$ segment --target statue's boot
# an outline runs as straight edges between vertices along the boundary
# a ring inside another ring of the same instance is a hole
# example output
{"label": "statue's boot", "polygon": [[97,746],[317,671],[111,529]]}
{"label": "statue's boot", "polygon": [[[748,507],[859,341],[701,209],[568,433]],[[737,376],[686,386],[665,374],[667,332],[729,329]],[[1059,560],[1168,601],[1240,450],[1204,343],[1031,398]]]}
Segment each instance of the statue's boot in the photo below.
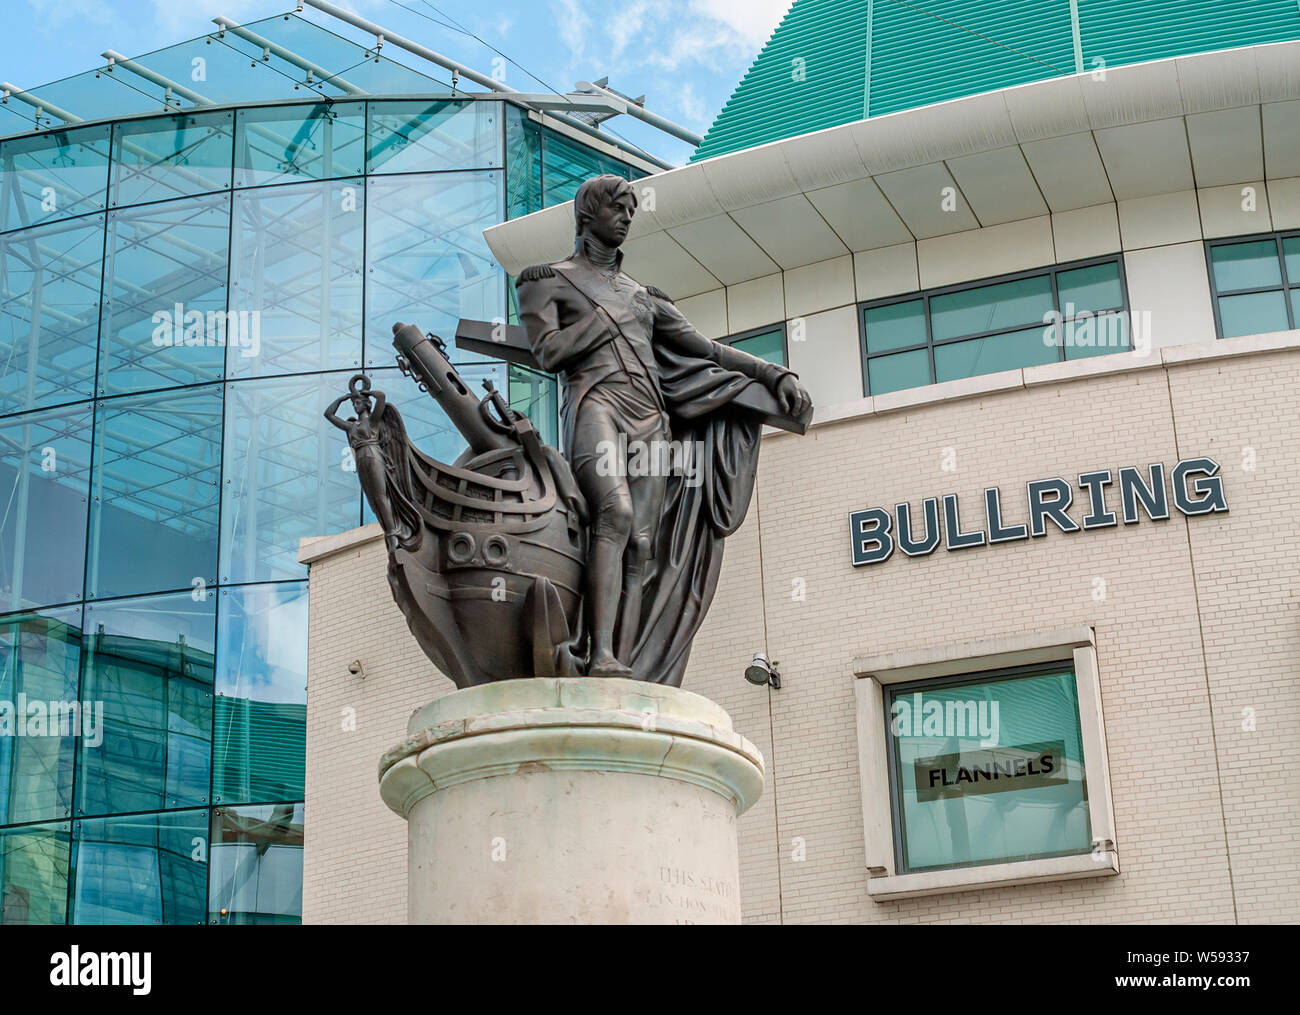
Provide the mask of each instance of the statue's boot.
{"label": "statue's boot", "polygon": [[600,647],[602,642],[608,645],[612,644],[617,616],[621,589],[619,580],[624,548],[620,541],[598,535],[593,541],[588,563],[588,598],[591,602],[592,624],[593,658],[588,670],[588,675],[598,677],[632,677],[632,670],[620,662],[608,648],[601,654]]}

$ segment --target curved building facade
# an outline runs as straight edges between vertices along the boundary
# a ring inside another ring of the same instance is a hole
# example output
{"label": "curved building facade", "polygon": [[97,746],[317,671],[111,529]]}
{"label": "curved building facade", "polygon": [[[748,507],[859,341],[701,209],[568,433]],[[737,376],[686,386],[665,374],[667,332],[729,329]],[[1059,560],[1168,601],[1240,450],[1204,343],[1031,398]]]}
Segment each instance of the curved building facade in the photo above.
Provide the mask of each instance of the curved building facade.
{"label": "curved building facade", "polygon": [[[366,519],[346,442],[321,413],[361,370],[403,411],[411,436],[427,451],[449,461],[460,451],[460,436],[394,364],[391,324],[408,320],[451,341],[459,318],[504,319],[511,314],[507,279],[483,240],[484,227],[570,198],[583,178],[603,171],[636,177],[655,167],[495,93],[466,95],[292,15],[214,34],[5,100],[0,147],[0,667],[0,923],[293,923],[301,918],[308,589],[298,539],[353,528]],[[475,384],[489,378],[548,435],[556,431],[554,379],[454,354],[463,375]]]}

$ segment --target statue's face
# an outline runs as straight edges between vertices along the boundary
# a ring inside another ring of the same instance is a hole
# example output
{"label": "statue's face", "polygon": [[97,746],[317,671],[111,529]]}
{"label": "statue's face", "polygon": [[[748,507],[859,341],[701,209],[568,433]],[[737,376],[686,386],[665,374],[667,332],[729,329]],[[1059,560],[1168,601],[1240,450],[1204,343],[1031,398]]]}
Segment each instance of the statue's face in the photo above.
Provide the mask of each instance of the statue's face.
{"label": "statue's face", "polygon": [[600,206],[599,211],[587,222],[586,230],[607,246],[618,247],[625,240],[635,211],[635,200],[630,192],[624,192],[619,194],[612,200]]}

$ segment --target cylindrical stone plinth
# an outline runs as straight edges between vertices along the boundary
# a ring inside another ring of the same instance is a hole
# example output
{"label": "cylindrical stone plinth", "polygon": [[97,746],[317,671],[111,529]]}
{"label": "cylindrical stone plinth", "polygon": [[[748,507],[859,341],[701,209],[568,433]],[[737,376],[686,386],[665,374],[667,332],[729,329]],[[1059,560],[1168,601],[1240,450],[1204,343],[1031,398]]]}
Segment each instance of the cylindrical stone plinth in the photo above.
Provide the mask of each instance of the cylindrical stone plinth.
{"label": "cylindrical stone plinth", "polygon": [[752,743],[734,732],[727,712],[703,696],[675,688],[615,678],[529,678],[463,689],[430,702],[411,717],[406,740],[380,760],[380,788],[384,803],[408,820],[408,918],[411,923],[571,923],[736,924],[741,920],[736,819],[761,795],[764,760]]}

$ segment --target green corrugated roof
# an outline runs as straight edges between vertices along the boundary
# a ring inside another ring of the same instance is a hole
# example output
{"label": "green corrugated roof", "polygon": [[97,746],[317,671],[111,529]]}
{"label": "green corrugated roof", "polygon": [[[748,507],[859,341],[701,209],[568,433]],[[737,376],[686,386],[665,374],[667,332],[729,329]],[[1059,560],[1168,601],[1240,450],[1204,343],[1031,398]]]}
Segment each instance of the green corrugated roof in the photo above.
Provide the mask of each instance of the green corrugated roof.
{"label": "green corrugated roof", "polygon": [[1077,0],[1078,38],[1069,0],[796,0],[713,123],[693,161],[890,112],[1094,68],[1099,58],[1109,67],[1216,49],[1300,39],[1300,3],[1295,0]]}

